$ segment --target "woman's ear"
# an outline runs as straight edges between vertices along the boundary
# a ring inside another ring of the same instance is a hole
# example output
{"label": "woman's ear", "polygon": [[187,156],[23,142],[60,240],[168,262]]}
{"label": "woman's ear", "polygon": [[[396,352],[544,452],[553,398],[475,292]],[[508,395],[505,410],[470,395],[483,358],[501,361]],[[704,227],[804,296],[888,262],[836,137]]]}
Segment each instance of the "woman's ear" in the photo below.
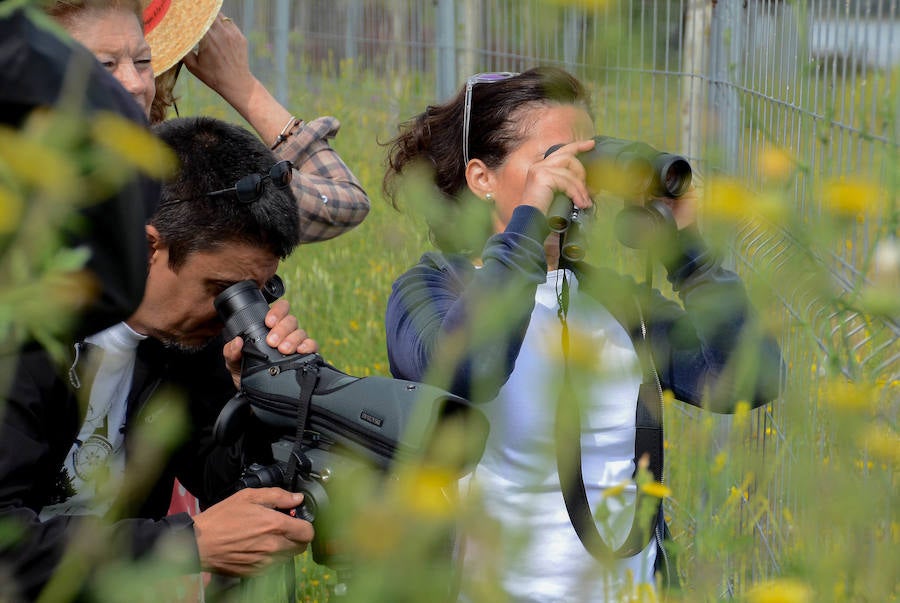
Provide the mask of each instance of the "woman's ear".
{"label": "woman's ear", "polygon": [[478,197],[482,199],[486,199],[489,193],[492,193],[494,189],[493,182],[493,174],[481,159],[471,159],[466,169],[465,175],[469,189]]}

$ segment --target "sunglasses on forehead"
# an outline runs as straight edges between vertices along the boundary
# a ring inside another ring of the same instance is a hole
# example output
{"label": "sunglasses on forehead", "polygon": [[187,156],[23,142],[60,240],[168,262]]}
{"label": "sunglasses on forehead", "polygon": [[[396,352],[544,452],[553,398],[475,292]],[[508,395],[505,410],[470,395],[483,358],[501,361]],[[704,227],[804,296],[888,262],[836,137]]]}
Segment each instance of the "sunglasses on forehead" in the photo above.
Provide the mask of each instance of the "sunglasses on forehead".
{"label": "sunglasses on forehead", "polygon": [[[262,194],[264,183],[269,180],[275,188],[281,189],[287,187],[292,180],[293,172],[293,164],[287,160],[283,160],[272,166],[267,174],[250,174],[239,179],[234,186],[229,188],[208,192],[199,196],[212,197],[234,194],[238,202],[242,204],[251,204],[260,198]],[[189,197],[191,198],[180,199],[164,202],[163,206],[171,205],[198,198],[199,197]]]}
{"label": "sunglasses on forehead", "polygon": [[466,82],[464,105],[463,124],[463,151],[464,165],[467,165],[470,159],[469,154],[469,138],[473,89],[476,84],[484,84],[507,80],[520,74],[515,72],[486,72],[476,74],[469,77]]}

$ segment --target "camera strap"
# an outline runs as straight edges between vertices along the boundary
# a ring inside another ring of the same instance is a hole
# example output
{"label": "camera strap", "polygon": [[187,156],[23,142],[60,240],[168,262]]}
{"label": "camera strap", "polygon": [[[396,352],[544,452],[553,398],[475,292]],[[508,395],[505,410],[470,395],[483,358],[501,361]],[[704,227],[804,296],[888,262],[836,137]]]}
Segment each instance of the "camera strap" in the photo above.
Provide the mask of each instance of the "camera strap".
{"label": "camera strap", "polygon": [[296,491],[296,480],[298,475],[308,478],[311,467],[311,463],[309,459],[303,452],[302,442],[308,418],[312,395],[318,378],[319,366],[315,361],[303,363],[299,368],[297,377],[300,387],[300,393],[297,405],[295,439],[288,463],[286,479],[292,491]]}
{"label": "camera strap", "polygon": [[[571,379],[569,358],[570,350],[569,328],[566,318],[569,294],[567,280],[563,278],[559,315],[562,327],[561,342],[564,361],[563,380],[556,409],[555,432],[557,465],[563,497],[571,523],[586,550],[598,561],[608,562],[612,559],[634,556],[644,549],[652,536],[661,500],[657,500],[651,523],[643,512],[650,501],[638,486],[634,503],[635,513],[629,532],[622,545],[614,550],[604,541],[596,525],[587,497],[582,469],[581,422],[579,399]],[[661,417],[655,416],[650,400],[659,398],[658,389],[651,381],[651,375],[655,377],[655,370],[647,367],[649,353],[646,347],[646,329],[642,317],[641,321],[643,340],[636,347],[645,369],[645,378],[640,387],[636,413],[635,467],[646,454],[654,479],[662,479],[662,430]]]}

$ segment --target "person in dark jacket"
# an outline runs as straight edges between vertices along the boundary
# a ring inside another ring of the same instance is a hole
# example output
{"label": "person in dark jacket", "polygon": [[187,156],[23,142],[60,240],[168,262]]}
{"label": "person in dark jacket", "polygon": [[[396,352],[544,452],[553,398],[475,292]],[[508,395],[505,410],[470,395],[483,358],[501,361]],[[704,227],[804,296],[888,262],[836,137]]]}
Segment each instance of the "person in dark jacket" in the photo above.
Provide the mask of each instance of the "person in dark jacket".
{"label": "person in dark jacket", "polygon": [[[734,366],[743,340],[758,343],[752,309],[742,284],[705,245],[694,222],[696,192],[662,201],[670,214],[671,244],[661,258],[681,304],[614,271],[561,257],[559,236],[548,228],[548,211],[555,196],[567,196],[578,211],[588,211],[594,202],[581,156],[594,148],[594,125],[585,88],[573,76],[556,68],[539,68],[520,73],[489,73],[472,76],[455,97],[409,120],[390,144],[385,189],[396,202],[417,175],[431,185],[414,189],[419,200],[430,187],[435,196],[421,206],[439,251],[429,252],[394,282],[385,315],[389,366],[394,377],[431,382],[482,405],[492,424],[484,457],[462,490],[477,496],[489,521],[499,528],[499,542],[491,541],[492,528],[464,530],[458,552],[463,562],[461,600],[475,601],[496,596],[494,579],[512,601],[533,603],[630,600],[670,571],[662,545],[665,529],[657,504],[663,490],[646,486],[662,480],[662,401],[665,390],[684,403],[730,412],[741,399],[758,406],[777,397],[781,365],[778,343],[767,337],[741,355],[742,367]],[[656,493],[647,516],[635,513],[646,492]],[[646,453],[650,475],[636,471]],[[487,214],[480,231],[470,214]]]}
{"label": "person in dark jacket", "polygon": [[[88,123],[99,113],[114,113],[138,125],[147,126],[146,117],[132,98],[86,49],[66,43],[37,23],[27,9],[18,9],[0,18],[0,122],[18,129],[35,110],[60,109],[79,115]],[[75,335],[81,337],[100,330],[129,316],[140,302],[144,288],[144,273],[147,255],[143,232],[145,224],[156,208],[159,200],[160,183],[139,172],[123,179],[120,188],[106,198],[96,199],[73,210],[74,219],[67,221],[61,233],[65,247],[83,247],[89,252],[86,268],[96,285],[97,295],[82,312],[75,328]],[[79,94],[73,86],[65,87],[67,72],[84,74],[84,85]]]}
{"label": "person in dark jacket", "polygon": [[[223,344],[213,298],[230,285],[250,279],[262,287],[274,276],[280,259],[289,255],[298,243],[296,206],[289,184],[292,171],[247,130],[208,117],[170,120],[156,128],[156,135],[173,149],[180,163],[179,175],[164,185],[158,209],[144,228],[147,255],[145,292],[138,307],[126,319],[76,342],[68,371],[57,369],[40,346],[29,346],[6,368],[13,376],[0,423],[0,522],[14,537],[0,540],[0,571],[14,575],[12,600],[35,600],[58,573],[65,588],[88,593],[107,564],[150,559],[163,553],[169,575],[193,574],[202,570],[233,576],[251,576],[273,562],[303,551],[314,534],[311,524],[277,510],[297,507],[303,497],[276,487],[234,491],[245,460],[245,444],[219,445],[211,435],[218,412],[239,387],[241,338]],[[288,312],[287,301],[278,300],[264,319],[270,329],[266,342],[284,353],[310,353],[317,347]],[[205,509],[193,518],[184,513],[166,516],[175,477],[199,496]]]}

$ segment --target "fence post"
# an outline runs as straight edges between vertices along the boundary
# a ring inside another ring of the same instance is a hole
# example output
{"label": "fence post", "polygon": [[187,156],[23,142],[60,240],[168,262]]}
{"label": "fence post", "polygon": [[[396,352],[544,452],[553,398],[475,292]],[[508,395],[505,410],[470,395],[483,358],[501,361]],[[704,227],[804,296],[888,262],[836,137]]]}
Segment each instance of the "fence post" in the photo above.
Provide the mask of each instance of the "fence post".
{"label": "fence post", "polygon": [[275,21],[273,29],[273,40],[276,77],[275,82],[275,97],[283,105],[288,104],[288,89],[287,62],[289,47],[290,15],[290,0],[276,0],[275,7]]}
{"label": "fence post", "polygon": [[740,131],[740,111],[735,83],[736,69],[740,58],[739,49],[745,48],[744,29],[741,25],[740,10],[736,0],[719,0],[711,15],[709,70],[711,80],[709,109],[712,119],[708,120],[705,137],[706,146],[716,152],[716,166],[731,175],[735,174],[738,163],[738,138]]}
{"label": "fence post", "polygon": [[255,0],[244,0],[242,6],[241,27],[248,41],[248,53],[251,71],[258,74],[258,63],[254,49],[254,44],[253,39],[256,26],[255,19]]}
{"label": "fence post", "polygon": [[463,30],[463,46],[461,54],[461,73],[467,76],[481,70],[482,66],[479,61],[479,50],[482,43],[482,33],[484,29],[484,11],[483,0],[465,0],[463,4],[462,24]]}
{"label": "fence post", "polygon": [[689,0],[686,9],[683,54],[683,68],[681,122],[681,146],[690,158],[699,158],[702,150],[701,140],[704,90],[704,81],[707,59],[705,53],[709,40],[707,36],[711,19],[712,4],[707,0]]}
{"label": "fence post", "polygon": [[582,10],[576,7],[568,7],[565,11],[565,17],[563,35],[563,61],[564,65],[567,70],[574,71],[578,62],[579,46],[580,39]]}
{"label": "fence post", "polygon": [[437,49],[436,72],[436,99],[441,102],[450,98],[455,90],[456,84],[455,51],[455,34],[456,24],[454,6],[454,0],[438,0],[436,15],[436,33]]}
{"label": "fence post", "polygon": [[358,68],[358,53],[357,42],[361,20],[362,8],[362,3],[355,1],[350,1],[347,7],[347,17],[344,40],[345,40],[344,56],[349,62],[354,70]]}

